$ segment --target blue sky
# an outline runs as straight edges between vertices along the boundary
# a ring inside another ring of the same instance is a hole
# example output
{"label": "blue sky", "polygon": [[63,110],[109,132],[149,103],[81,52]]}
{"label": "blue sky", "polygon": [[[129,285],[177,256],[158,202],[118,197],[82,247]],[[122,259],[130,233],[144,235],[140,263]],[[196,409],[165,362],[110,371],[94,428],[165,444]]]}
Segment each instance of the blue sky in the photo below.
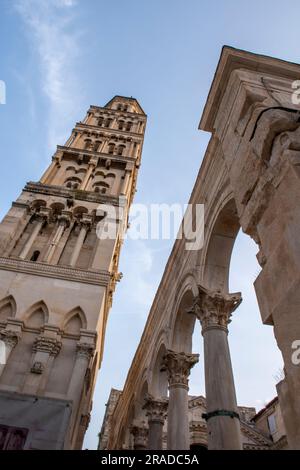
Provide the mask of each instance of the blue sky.
{"label": "blue sky", "polygon": [[[83,118],[90,104],[103,105],[115,94],[136,97],[149,116],[142,163],[135,202],[144,203],[158,202],[185,203],[189,198],[209,137],[197,127],[223,44],[293,61],[300,62],[299,2],[295,0],[238,1],[178,0],[125,1],[117,0],[0,0],[0,79],[5,81],[7,89],[7,104],[0,106],[1,166],[1,194],[0,217],[4,215],[27,181],[38,179],[49,162],[57,144],[63,144],[75,122]],[[107,331],[105,355],[94,399],[94,411],[85,442],[85,448],[95,448],[106,401],[111,387],[122,387],[172,244],[168,241],[146,241],[134,242],[129,240],[124,244],[120,269],[125,274],[115,296]],[[281,366],[281,357],[277,350],[271,327],[262,326],[252,284],[259,269],[255,258],[256,248],[246,236],[239,235],[234,250],[231,268],[231,289],[243,291],[244,303],[236,313],[230,329],[230,342],[239,403],[259,408],[275,395],[275,377]],[[191,394],[204,393],[203,364],[201,360],[191,376]],[[201,334],[197,331],[194,340],[194,350],[202,355]]]}

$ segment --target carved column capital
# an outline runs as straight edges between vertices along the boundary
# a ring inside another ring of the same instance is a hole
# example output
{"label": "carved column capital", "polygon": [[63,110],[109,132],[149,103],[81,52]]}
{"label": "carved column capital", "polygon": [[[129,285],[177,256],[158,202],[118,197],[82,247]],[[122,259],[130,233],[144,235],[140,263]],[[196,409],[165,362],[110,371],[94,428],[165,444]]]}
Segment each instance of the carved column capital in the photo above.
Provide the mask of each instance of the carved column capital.
{"label": "carved column capital", "polygon": [[0,332],[0,338],[5,344],[8,348],[13,349],[17,344],[21,336],[21,335],[19,332],[11,330],[3,330],[1,331]]}
{"label": "carved column capital", "polygon": [[191,368],[199,361],[199,354],[188,354],[181,352],[180,353],[168,350],[163,359],[162,371],[167,371],[168,375],[169,383],[169,387],[182,387],[188,389],[188,376],[189,378]]}
{"label": "carved column capital", "polygon": [[85,358],[85,359],[89,360],[92,356],[94,352],[95,349],[93,345],[89,343],[79,342],[77,344],[77,357]]}
{"label": "carved column capital", "polygon": [[80,227],[85,229],[88,230],[90,229],[93,223],[93,217],[89,215],[83,215],[80,219],[79,221]]}
{"label": "carved column capital", "polygon": [[213,328],[222,329],[227,332],[227,326],[231,321],[230,317],[235,310],[240,304],[242,300],[241,293],[228,294],[224,294],[219,291],[209,291],[199,286],[199,295],[196,299],[192,307],[188,313],[194,313],[200,321],[202,326],[202,332]]}
{"label": "carved column capital", "polygon": [[145,400],[145,404],[142,408],[146,410],[146,417],[147,415],[149,421],[153,421],[162,423],[163,424],[166,418],[168,405],[168,401],[167,399],[163,399],[155,398],[149,394],[147,396]]}
{"label": "carved column capital", "polygon": [[48,221],[51,219],[52,213],[52,209],[45,207],[41,207],[38,212],[35,213],[35,218],[39,221],[41,222]]}
{"label": "carved column capital", "polygon": [[69,226],[72,218],[72,213],[69,211],[62,211],[62,212],[58,217],[58,221],[60,225],[63,225],[67,227]]}
{"label": "carved column capital", "polygon": [[33,347],[33,351],[36,352],[43,352],[47,353],[52,356],[56,357],[59,353],[62,345],[61,342],[54,338],[52,338],[44,336],[40,336],[35,339],[35,341]]}
{"label": "carved column capital", "polygon": [[135,425],[131,427],[131,432],[134,437],[134,448],[137,449],[145,449],[147,448],[148,438],[148,429],[145,427]]}

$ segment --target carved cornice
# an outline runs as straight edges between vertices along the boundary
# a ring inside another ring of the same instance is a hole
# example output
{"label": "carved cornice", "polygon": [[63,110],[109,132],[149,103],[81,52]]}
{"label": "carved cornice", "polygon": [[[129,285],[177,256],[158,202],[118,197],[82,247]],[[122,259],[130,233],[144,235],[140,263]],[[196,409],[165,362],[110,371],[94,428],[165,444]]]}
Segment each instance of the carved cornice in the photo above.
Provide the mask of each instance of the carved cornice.
{"label": "carved cornice", "polygon": [[202,331],[203,333],[209,329],[217,328],[225,330],[227,333],[227,327],[230,322],[230,318],[233,312],[240,304],[242,300],[240,293],[228,294],[224,294],[218,291],[209,291],[201,286],[199,286],[199,296],[196,298],[192,307],[188,312],[195,314],[200,321],[202,326]]}
{"label": "carved cornice", "polygon": [[44,263],[32,262],[30,261],[17,259],[0,257],[0,269],[16,272],[51,278],[59,279],[87,284],[108,287],[110,280],[110,273],[104,270],[97,272],[86,271],[68,267],[49,265]]}
{"label": "carved cornice", "polygon": [[146,415],[148,418],[149,422],[152,421],[159,422],[163,424],[166,418],[168,405],[168,400],[166,399],[161,399],[155,398],[151,395],[147,395],[145,402],[145,404],[142,408],[146,410]]}
{"label": "carved cornice", "polygon": [[95,125],[77,122],[74,130],[87,130],[91,132],[91,133],[95,133],[99,135],[102,135],[106,137],[110,137],[110,135],[120,135],[120,137],[130,139],[133,137],[139,139],[140,141],[143,140],[144,135],[143,133],[139,133],[117,129],[111,128],[107,128]]}
{"label": "carved cornice", "polygon": [[109,159],[115,162],[126,163],[130,162],[134,163],[136,160],[136,158],[127,156],[120,156],[106,153],[98,152],[92,150],[75,148],[73,147],[57,146],[57,151],[63,151],[64,153],[68,153],[70,154],[85,157],[83,156],[91,157],[95,156],[98,157],[103,160],[104,159]]}
{"label": "carved cornice", "polygon": [[100,193],[96,193],[87,191],[78,190],[74,190],[59,186],[51,185],[46,185],[42,183],[36,182],[28,182],[23,190],[33,193],[44,194],[48,196],[53,196],[60,197],[68,199],[73,198],[77,200],[85,201],[100,204],[108,204],[116,206],[122,206],[122,200],[124,205],[126,199],[122,198],[120,199],[116,197],[112,196],[104,195]]}
{"label": "carved cornice", "polygon": [[97,106],[95,105],[91,105],[89,111],[94,111],[101,112],[104,114],[110,115],[121,116],[125,115],[129,117],[133,118],[137,117],[142,120],[145,121],[147,120],[147,115],[144,113],[126,111],[109,108]]}
{"label": "carved cornice", "polygon": [[179,387],[188,388],[188,376],[189,378],[191,368],[199,361],[199,354],[188,354],[181,352],[180,353],[168,350],[166,354],[163,359],[162,371],[166,370],[168,374],[169,387]]}

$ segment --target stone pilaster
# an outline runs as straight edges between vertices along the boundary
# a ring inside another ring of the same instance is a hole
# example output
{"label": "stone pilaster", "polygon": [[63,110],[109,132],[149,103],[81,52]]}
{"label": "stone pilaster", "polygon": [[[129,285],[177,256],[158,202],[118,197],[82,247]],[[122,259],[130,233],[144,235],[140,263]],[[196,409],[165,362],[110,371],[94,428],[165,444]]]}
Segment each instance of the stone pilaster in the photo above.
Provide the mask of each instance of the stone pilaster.
{"label": "stone pilaster", "polygon": [[90,230],[93,220],[91,216],[83,216],[80,220],[80,232],[77,239],[71,259],[70,264],[71,267],[75,267],[77,262],[83,245],[88,231]]}

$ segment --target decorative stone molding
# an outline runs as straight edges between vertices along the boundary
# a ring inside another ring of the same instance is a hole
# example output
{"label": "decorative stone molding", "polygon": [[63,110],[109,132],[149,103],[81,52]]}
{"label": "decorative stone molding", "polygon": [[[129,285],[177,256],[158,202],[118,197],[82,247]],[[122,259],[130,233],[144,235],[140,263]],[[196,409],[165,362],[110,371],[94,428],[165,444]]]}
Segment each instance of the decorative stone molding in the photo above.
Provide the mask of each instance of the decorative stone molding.
{"label": "decorative stone molding", "polygon": [[131,432],[134,437],[134,447],[139,449],[143,448],[147,448],[148,438],[148,431],[147,427],[137,426],[136,425],[131,427]]}
{"label": "decorative stone molding", "polygon": [[89,343],[79,342],[77,344],[77,356],[80,357],[84,358],[89,360],[92,356],[94,352],[95,348],[92,344]]}
{"label": "decorative stone molding", "polygon": [[100,271],[94,272],[82,270],[75,268],[51,265],[44,263],[37,262],[33,263],[31,261],[9,258],[0,257],[0,269],[21,273],[25,273],[40,276],[71,281],[99,286],[108,286],[110,279],[110,273],[107,271]]}
{"label": "decorative stone molding", "polygon": [[170,350],[169,349],[163,359],[162,371],[167,371],[169,383],[169,387],[183,387],[188,389],[188,376],[189,378],[191,368],[199,361],[199,354],[187,354],[183,352],[178,353]]}
{"label": "decorative stone molding", "polygon": [[44,336],[40,336],[35,339],[35,341],[33,347],[33,352],[38,352],[38,351],[47,353],[52,356],[56,357],[59,353],[61,349],[62,343],[56,339]]}
{"label": "decorative stone molding", "polygon": [[0,331],[0,338],[5,344],[5,345],[11,349],[13,349],[17,344],[21,336],[22,335],[18,332],[11,330],[4,330]]}
{"label": "decorative stone molding", "polygon": [[221,328],[227,332],[227,325],[231,322],[230,318],[233,312],[240,304],[242,300],[241,293],[227,294],[223,294],[219,291],[209,291],[201,286],[199,286],[199,295],[196,299],[192,307],[188,312],[195,314],[200,321],[202,326],[202,333],[213,328]]}
{"label": "decorative stone molding", "polygon": [[38,374],[38,375],[42,374],[45,368],[44,364],[42,362],[38,361],[36,361],[32,366],[30,371],[32,372],[30,373]]}
{"label": "decorative stone molding", "polygon": [[149,422],[152,421],[159,422],[163,424],[166,418],[168,405],[168,401],[167,399],[163,399],[155,398],[151,395],[147,395],[145,404],[142,408],[146,410],[146,415],[148,418]]}
{"label": "decorative stone molding", "polygon": [[121,206],[119,198],[113,196],[105,195],[99,193],[95,193],[87,191],[76,190],[70,189],[64,187],[52,185],[46,185],[42,183],[28,182],[23,190],[32,193],[43,194],[46,196],[50,196],[61,197],[66,199],[70,199],[72,197],[78,200],[95,203],[102,204],[110,204],[117,207]]}

